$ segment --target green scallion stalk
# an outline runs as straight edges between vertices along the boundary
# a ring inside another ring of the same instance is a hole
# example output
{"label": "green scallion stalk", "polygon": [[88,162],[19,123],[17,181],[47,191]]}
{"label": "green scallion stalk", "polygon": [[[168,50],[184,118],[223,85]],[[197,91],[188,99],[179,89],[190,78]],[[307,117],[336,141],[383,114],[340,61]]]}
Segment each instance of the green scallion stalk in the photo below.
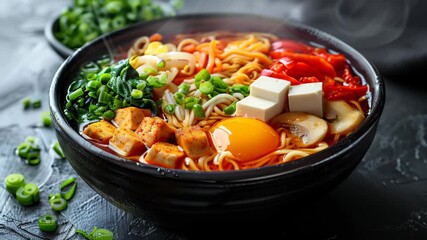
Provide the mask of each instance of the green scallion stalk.
{"label": "green scallion stalk", "polygon": [[237,102],[235,101],[223,110],[225,114],[230,115],[234,114],[236,110],[236,104]]}
{"label": "green scallion stalk", "polygon": [[141,99],[143,97],[143,93],[142,91],[137,89],[133,89],[131,93],[131,97],[134,99]]}
{"label": "green scallion stalk", "polygon": [[22,102],[24,109],[26,109],[30,108],[31,104],[31,100],[29,98],[25,98],[21,100],[23,101]]}
{"label": "green scallion stalk", "polygon": [[202,81],[199,86],[199,91],[203,94],[208,95],[212,93],[213,93],[214,89],[214,87],[211,82],[207,81]]}
{"label": "green scallion stalk", "polygon": [[41,106],[42,101],[39,99],[35,99],[37,100],[34,100],[31,102],[31,106],[34,108],[40,108]]}
{"label": "green scallion stalk", "polygon": [[14,174],[9,174],[4,180],[4,181],[6,188],[7,191],[15,196],[18,189],[21,187],[25,186],[25,179],[23,175],[18,173],[12,173]]}
{"label": "green scallion stalk", "polygon": [[185,96],[182,92],[177,92],[174,94],[174,98],[177,104],[181,105],[183,102],[183,98],[184,100]]}
{"label": "green scallion stalk", "polygon": [[48,214],[46,214],[39,217],[38,222],[39,229],[44,232],[54,232],[57,228],[58,224],[57,219],[55,216]]}
{"label": "green scallion stalk", "polygon": [[[68,201],[69,200],[72,198],[76,190],[77,184],[74,177],[71,177],[61,183],[60,187],[61,197]],[[68,191],[64,191],[67,189],[68,189]]]}
{"label": "green scallion stalk", "polygon": [[59,198],[54,198],[50,200],[49,201],[49,202],[51,206],[52,210],[57,211],[62,211],[66,209],[68,205],[67,201],[61,197]]}
{"label": "green scallion stalk", "polygon": [[166,113],[171,115],[174,114],[176,106],[175,104],[165,104],[163,108],[163,111]]}
{"label": "green scallion stalk", "polygon": [[79,88],[77,89],[70,94],[69,95],[69,101],[73,101],[79,97],[83,95],[84,92],[82,88]]}
{"label": "green scallion stalk", "polygon": [[179,92],[185,95],[189,93],[190,85],[184,82],[182,83],[178,86],[178,92]]}
{"label": "green scallion stalk", "polygon": [[53,144],[52,148],[57,155],[61,158],[64,159],[65,157],[65,156],[60,145],[58,141],[57,141]]}
{"label": "green scallion stalk", "polygon": [[49,111],[45,111],[44,113],[43,111],[42,118],[42,122],[45,127],[49,127],[52,126],[52,121],[51,116]]}
{"label": "green scallion stalk", "polygon": [[194,112],[194,117],[195,115],[196,119],[203,119],[205,118],[205,114],[203,108],[200,104],[197,103],[193,105],[192,108]]}
{"label": "green scallion stalk", "polygon": [[16,197],[19,203],[20,204],[24,206],[29,206],[39,202],[40,199],[39,194],[39,190],[38,186],[32,183],[29,183],[24,186],[22,186],[18,189],[16,193]]}

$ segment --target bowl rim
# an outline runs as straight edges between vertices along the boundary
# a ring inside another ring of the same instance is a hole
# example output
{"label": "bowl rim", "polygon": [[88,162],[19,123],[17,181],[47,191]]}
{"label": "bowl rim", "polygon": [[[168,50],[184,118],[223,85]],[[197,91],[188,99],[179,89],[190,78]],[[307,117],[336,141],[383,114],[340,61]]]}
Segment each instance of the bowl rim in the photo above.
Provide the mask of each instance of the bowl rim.
{"label": "bowl rim", "polygon": [[[302,23],[287,19],[283,19],[262,15],[243,13],[205,13],[201,14],[182,14],[175,16],[166,17],[161,19],[133,24],[100,37],[81,47],[71,54],[61,65],[55,73],[49,92],[49,104],[52,116],[57,123],[57,127],[70,138],[92,154],[99,157],[115,166],[144,174],[152,174],[181,181],[222,182],[260,181],[283,176],[288,176],[302,172],[308,169],[320,167],[326,163],[334,160],[334,157],[342,155],[348,151],[375,127],[381,116],[385,102],[385,84],[376,67],[365,57],[358,51],[351,46],[336,37],[318,29]],[[72,128],[66,119],[60,107],[61,101],[57,96],[57,83],[63,71],[78,58],[84,54],[85,50],[89,48],[93,45],[102,43],[104,37],[113,37],[135,28],[163,21],[178,21],[190,18],[220,18],[228,17],[232,18],[253,17],[266,19],[279,22],[289,27],[301,29],[310,33],[318,36],[318,39],[327,39],[341,49],[346,49],[346,52],[359,60],[361,65],[366,66],[366,71],[375,77],[371,82],[376,85],[371,86],[371,103],[370,110],[367,116],[358,128],[335,145],[329,147],[317,153],[305,157],[296,161],[261,167],[241,170],[219,171],[190,171],[178,169],[170,169],[125,159],[103,150],[86,141],[79,133]],[[372,92],[376,93],[372,97]]]}

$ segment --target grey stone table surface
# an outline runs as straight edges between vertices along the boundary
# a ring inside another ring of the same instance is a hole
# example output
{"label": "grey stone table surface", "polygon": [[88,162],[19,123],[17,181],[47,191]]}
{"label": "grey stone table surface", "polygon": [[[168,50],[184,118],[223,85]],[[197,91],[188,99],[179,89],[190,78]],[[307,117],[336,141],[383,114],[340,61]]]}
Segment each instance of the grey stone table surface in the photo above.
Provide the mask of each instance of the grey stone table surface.
{"label": "grey stone table surface", "polygon": [[[56,159],[50,148],[56,140],[53,129],[42,126],[41,114],[49,109],[47,94],[54,73],[64,60],[49,47],[43,33],[43,29],[48,20],[71,2],[70,1],[28,0],[0,0],[0,180],[12,172],[22,172],[27,180],[40,185],[41,200],[38,205],[22,208],[0,183],[0,239],[82,239],[74,230],[79,229],[89,231],[94,227],[111,229],[116,239],[207,239],[208,235],[195,237],[157,227],[141,216],[134,216],[115,207],[94,192],[74,171],[65,159]],[[311,204],[283,228],[266,230],[254,229],[236,229],[236,232],[246,232],[261,239],[427,239],[427,90],[420,84],[425,81],[424,67],[409,71],[401,71],[399,77],[385,76],[387,97],[385,108],[378,129],[378,134],[364,159],[347,179],[331,192]],[[306,21],[345,38],[351,36],[327,27],[325,18],[320,18],[318,14],[328,14],[324,8],[307,18],[305,7],[314,1],[281,1],[277,0],[263,1],[207,1],[187,0],[180,13],[206,12],[210,11],[227,12],[248,12]],[[59,229],[53,234],[42,233],[38,228],[37,219],[41,214],[51,212],[46,196],[58,189],[61,182],[71,176],[76,177],[78,185],[75,197],[70,201],[67,209],[59,214]],[[376,25],[370,28],[371,35],[359,33],[360,41],[351,43],[370,56],[369,46],[381,52],[383,57],[389,56],[390,44],[400,40],[402,31],[401,25],[406,26],[412,21],[393,18],[397,31],[384,31]],[[30,135],[35,136],[41,140],[42,160],[39,166],[28,166],[14,154],[17,145]],[[392,72],[390,68],[410,63],[418,64],[427,48],[410,48],[416,59],[405,59],[411,55],[403,51],[397,45],[390,51],[402,53],[403,60],[393,55],[394,62],[389,64],[372,55],[374,62],[384,74]],[[25,97],[42,99],[41,109],[23,109],[21,101]],[[377,14],[381,19],[376,18],[376,24],[379,20],[390,21],[383,14]],[[374,33],[380,34],[383,38],[374,38]],[[347,1],[328,1],[341,4]],[[420,76],[418,81],[412,76]]]}

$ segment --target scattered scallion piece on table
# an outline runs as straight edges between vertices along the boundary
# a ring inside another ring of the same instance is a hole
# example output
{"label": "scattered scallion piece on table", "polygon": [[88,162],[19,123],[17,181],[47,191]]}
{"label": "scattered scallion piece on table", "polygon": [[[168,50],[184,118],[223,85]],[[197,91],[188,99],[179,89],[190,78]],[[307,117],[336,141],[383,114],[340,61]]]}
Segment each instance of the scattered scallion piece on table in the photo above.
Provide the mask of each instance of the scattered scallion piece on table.
{"label": "scattered scallion piece on table", "polygon": [[16,154],[23,159],[27,161],[28,165],[36,165],[40,164],[41,159],[40,156],[40,152],[41,150],[38,144],[38,140],[35,136],[30,136],[25,139],[26,140],[17,146],[16,150]]}
{"label": "scattered scallion piece on table", "polygon": [[30,136],[25,139],[25,141],[18,145],[16,150],[16,154],[23,159],[25,159],[29,165],[37,165],[41,162],[40,153],[41,150],[38,144],[38,140],[35,136]]}
{"label": "scattered scallion piece on table", "polygon": [[39,202],[40,198],[39,194],[39,190],[38,186],[33,183],[28,183],[18,189],[16,193],[16,197],[18,201],[19,204],[23,206],[29,206]]}
{"label": "scattered scallion piece on table", "polygon": [[19,188],[25,186],[25,179],[23,175],[19,173],[13,173],[6,176],[6,178],[4,180],[6,188],[6,190],[15,196],[16,196],[16,193]]}
{"label": "scattered scallion piece on table", "polygon": [[61,147],[58,141],[57,141],[53,144],[52,148],[57,155],[61,158],[64,159],[65,157],[65,156]]}
{"label": "scattered scallion piece on table", "polygon": [[38,220],[39,229],[42,231],[47,232],[54,232],[57,228],[58,225],[56,216],[54,216],[50,214],[47,214],[40,216]]}
{"label": "scattered scallion piece on table", "polygon": [[112,240],[113,238],[113,234],[110,230],[101,228],[94,227],[90,233],[85,232],[84,230],[79,230],[81,229],[76,230],[76,233],[78,233],[85,237],[86,239],[91,240]]}
{"label": "scattered scallion piece on table", "polygon": [[[76,180],[74,177],[70,177],[61,183],[60,188],[60,193],[61,197],[68,201],[69,200],[72,198],[76,190],[77,184]],[[68,188],[68,191],[64,191],[67,190]]]}
{"label": "scattered scallion piece on table", "polygon": [[65,210],[67,208],[68,204],[66,200],[61,197],[56,197],[51,199],[50,198],[49,202],[51,206],[52,210],[59,212]]}
{"label": "scattered scallion piece on table", "polygon": [[50,113],[50,111],[46,111],[42,113],[42,122],[45,127],[50,127],[52,125],[52,121]]}
{"label": "scattered scallion piece on table", "polygon": [[31,102],[31,106],[34,108],[40,108],[42,104],[42,103],[41,99],[36,99]]}
{"label": "scattered scallion piece on table", "polygon": [[31,104],[31,102],[30,98],[26,97],[27,98],[22,99],[22,103],[25,110],[26,109],[30,108]]}

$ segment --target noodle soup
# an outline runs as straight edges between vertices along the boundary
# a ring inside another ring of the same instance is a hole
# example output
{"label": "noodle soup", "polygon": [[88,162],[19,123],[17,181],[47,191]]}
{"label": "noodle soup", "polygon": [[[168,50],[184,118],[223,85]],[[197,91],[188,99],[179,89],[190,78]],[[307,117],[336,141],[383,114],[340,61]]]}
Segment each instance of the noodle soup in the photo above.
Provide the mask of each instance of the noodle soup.
{"label": "noodle soup", "polygon": [[168,40],[159,33],[138,38],[130,48],[126,57],[114,61],[107,57],[85,65],[69,87],[65,108],[65,114],[69,120],[78,122],[81,126],[80,133],[90,142],[107,151],[131,160],[168,168],[203,171],[214,171],[247,169],[294,161],[327,148],[353,132],[363,121],[369,110],[368,86],[342,54],[329,51],[321,46],[315,46],[289,39],[280,38],[270,33],[254,32],[208,32],[177,35]]}

